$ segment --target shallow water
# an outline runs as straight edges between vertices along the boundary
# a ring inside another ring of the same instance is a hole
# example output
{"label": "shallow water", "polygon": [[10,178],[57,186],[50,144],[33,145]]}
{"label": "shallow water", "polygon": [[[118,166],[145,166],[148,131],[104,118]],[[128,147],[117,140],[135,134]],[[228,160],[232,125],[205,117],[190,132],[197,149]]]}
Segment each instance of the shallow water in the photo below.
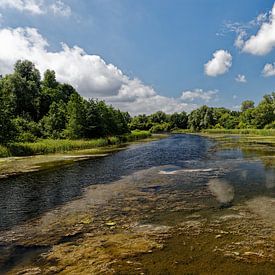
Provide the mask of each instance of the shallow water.
{"label": "shallow water", "polygon": [[[262,162],[254,156],[250,158],[239,149],[213,150],[213,143],[208,139],[192,135],[176,135],[165,139],[146,144],[135,145],[126,150],[95,160],[87,160],[54,170],[27,174],[13,178],[1,180],[0,189],[0,245],[2,245],[0,261],[0,270],[11,273],[22,269],[39,274],[49,274],[63,272],[71,274],[100,273],[136,274],[144,272],[150,274],[180,274],[184,272],[206,274],[226,274],[251,272],[269,274],[275,271],[275,235],[274,230],[275,220],[273,206],[275,206],[275,172],[273,168],[266,168]],[[91,247],[91,251],[87,252],[83,247]],[[99,251],[95,256],[92,251]],[[122,249],[124,242],[127,248]]]}

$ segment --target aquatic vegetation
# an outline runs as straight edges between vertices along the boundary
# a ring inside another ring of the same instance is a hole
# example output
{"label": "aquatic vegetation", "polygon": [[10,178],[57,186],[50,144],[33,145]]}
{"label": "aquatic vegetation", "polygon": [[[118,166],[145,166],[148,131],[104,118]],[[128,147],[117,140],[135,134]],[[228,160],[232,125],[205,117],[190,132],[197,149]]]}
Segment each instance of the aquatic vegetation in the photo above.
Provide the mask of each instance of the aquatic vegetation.
{"label": "aquatic vegetation", "polygon": [[[114,273],[121,274],[141,273],[156,274],[168,271],[173,274],[193,273],[208,274],[225,274],[230,270],[233,274],[257,272],[267,274],[274,270],[275,252],[274,234],[275,230],[273,208],[274,200],[271,196],[275,193],[271,183],[273,176],[272,169],[266,170],[259,160],[239,158],[240,152],[231,148],[225,150],[217,147],[202,159],[184,160],[176,165],[155,166],[151,168],[137,171],[106,184],[97,184],[87,187],[82,196],[49,211],[36,218],[5,231],[1,231],[0,242],[11,255],[15,246],[27,248],[42,246],[47,249],[37,254],[33,260],[15,263],[16,266],[9,269],[7,274],[21,274],[35,272],[45,274],[59,273],[64,274],[110,274]],[[257,178],[257,183],[251,182],[251,178]],[[9,255],[1,261],[8,261]],[[233,153],[230,155],[223,154],[229,151]],[[220,207],[221,203],[229,207]],[[190,139],[198,139],[193,135]],[[176,140],[171,137],[173,144]]]}
{"label": "aquatic vegetation", "polygon": [[133,131],[132,133],[126,134],[122,136],[95,139],[87,140],[67,140],[59,139],[61,140],[53,139],[45,139],[34,142],[22,142],[12,143],[8,145],[4,146],[0,146],[0,157],[15,156],[29,156],[42,154],[61,153],[76,150],[90,149],[100,147],[104,147],[112,145],[118,145],[124,143],[148,138],[152,136],[149,131]]}

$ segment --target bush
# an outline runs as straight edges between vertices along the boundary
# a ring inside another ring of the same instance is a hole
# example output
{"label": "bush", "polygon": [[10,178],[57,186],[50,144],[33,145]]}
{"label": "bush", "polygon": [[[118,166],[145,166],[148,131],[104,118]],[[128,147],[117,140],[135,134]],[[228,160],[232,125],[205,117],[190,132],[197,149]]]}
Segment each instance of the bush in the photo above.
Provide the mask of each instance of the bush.
{"label": "bush", "polygon": [[161,124],[156,124],[152,126],[154,127],[151,127],[150,132],[152,133],[167,132],[170,130],[170,124],[168,123],[163,123]]}

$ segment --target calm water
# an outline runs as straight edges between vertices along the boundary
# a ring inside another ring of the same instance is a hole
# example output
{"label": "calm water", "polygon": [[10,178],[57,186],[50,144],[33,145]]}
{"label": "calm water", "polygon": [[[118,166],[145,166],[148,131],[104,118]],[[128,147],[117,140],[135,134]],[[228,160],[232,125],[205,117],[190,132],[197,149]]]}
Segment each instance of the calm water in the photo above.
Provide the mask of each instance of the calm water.
{"label": "calm water", "polygon": [[[156,197],[157,205],[145,199],[137,201],[135,206],[139,214],[135,214],[134,218],[146,223],[165,224],[171,226],[177,226],[188,213],[202,213],[207,218],[235,205],[245,203],[261,196],[275,198],[275,169],[265,167],[261,161],[254,156],[245,156],[241,150],[237,149],[215,151],[213,142],[205,138],[192,135],[175,135],[168,138],[153,142],[134,145],[123,151],[115,153],[103,158],[83,161],[54,170],[26,174],[0,181],[0,229],[3,233],[12,231],[18,225],[31,223],[33,219],[61,205],[80,199],[76,205],[89,209],[88,205],[94,196],[89,187],[104,184],[111,186],[120,180],[129,187],[135,185],[135,189],[139,192],[147,193]],[[120,205],[127,207],[133,207],[123,198],[133,196],[126,193],[117,199],[110,200],[106,213],[114,218],[121,213]],[[12,257],[6,255],[3,266],[8,269],[17,265],[17,260],[27,253],[21,251],[25,247],[19,247]],[[180,246],[176,249],[172,249],[158,259],[153,257],[152,262],[157,262],[163,257],[170,256],[172,260],[181,248],[185,254],[184,247]],[[158,272],[150,261],[150,256],[140,260],[150,266],[152,272]],[[72,212],[76,211],[73,207],[63,208]],[[187,208],[183,208],[185,199]],[[170,210],[178,208],[175,213]],[[167,261],[167,266],[162,268],[170,268]],[[110,193],[115,190],[110,187]],[[33,249],[30,253],[36,253]],[[209,185],[210,180],[214,181]]]}
{"label": "calm water", "polygon": [[207,157],[207,151],[211,143],[207,140],[197,136],[183,136],[179,135],[158,141],[150,143],[132,146],[127,150],[116,153],[100,159],[89,160],[80,162],[54,170],[26,174],[6,179],[0,180],[0,230],[9,228],[34,217],[56,206],[64,203],[82,194],[83,188],[90,185],[111,182],[136,171],[156,166],[169,165],[176,165],[182,167],[190,165],[185,161],[197,160],[201,160]]}

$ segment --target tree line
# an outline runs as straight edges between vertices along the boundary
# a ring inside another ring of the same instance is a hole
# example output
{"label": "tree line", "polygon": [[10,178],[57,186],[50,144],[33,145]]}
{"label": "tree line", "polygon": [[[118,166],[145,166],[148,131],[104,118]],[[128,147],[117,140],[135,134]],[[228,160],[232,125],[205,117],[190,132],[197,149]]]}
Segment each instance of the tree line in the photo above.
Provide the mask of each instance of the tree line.
{"label": "tree line", "polygon": [[68,84],[59,83],[56,79],[55,72],[51,70],[46,70],[42,80],[39,72],[32,62],[26,60],[22,61],[18,60],[15,65],[13,73],[0,78],[0,143],[5,143],[13,141],[17,141],[22,142],[27,141],[31,142],[39,138],[45,138],[60,139],[64,138],[73,139],[78,139],[82,138],[87,139],[100,137],[121,135],[130,131],[128,125],[130,118],[129,114],[109,106],[103,101],[91,99],[87,100],[80,96],[74,88]]}
{"label": "tree line", "polygon": [[160,111],[154,114],[148,116],[144,115],[140,115],[132,118],[129,125],[131,129],[149,130],[153,132],[164,131],[169,131],[177,128],[184,129],[189,129],[193,131],[199,131],[205,129],[250,129],[248,128],[257,129],[275,129],[275,94],[274,92],[269,95],[265,95],[259,104],[256,107],[254,102],[250,100],[243,101],[241,106],[240,111],[234,111],[221,107],[209,107],[204,105],[188,114],[184,112],[168,115]]}
{"label": "tree line", "polygon": [[171,114],[166,114],[160,111],[150,115],[140,115],[132,117],[127,113],[106,104],[103,100],[85,99],[69,84],[59,83],[56,79],[55,72],[51,70],[46,70],[42,79],[40,73],[33,63],[27,60],[18,60],[15,65],[13,73],[0,78],[0,143],[34,141],[40,138],[63,139],[88,139],[102,137],[123,135],[133,130],[148,130],[155,132],[170,131],[174,129],[190,129],[196,131],[212,128],[223,128],[227,129],[244,128],[275,128],[275,93],[265,95],[260,103],[256,107],[253,101],[246,100],[242,104],[241,111],[232,111],[228,109],[203,106],[193,111],[189,115],[185,112]]}

